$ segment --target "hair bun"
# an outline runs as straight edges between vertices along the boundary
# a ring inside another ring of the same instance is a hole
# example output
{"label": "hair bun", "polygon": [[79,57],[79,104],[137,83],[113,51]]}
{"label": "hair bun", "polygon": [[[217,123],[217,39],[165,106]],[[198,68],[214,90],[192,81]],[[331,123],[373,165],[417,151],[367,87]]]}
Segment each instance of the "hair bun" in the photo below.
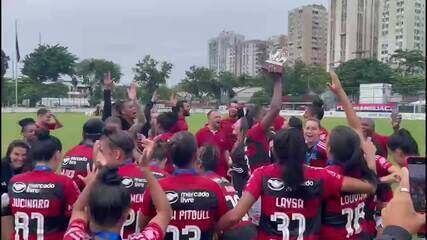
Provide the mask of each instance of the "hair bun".
{"label": "hair bun", "polygon": [[120,185],[122,180],[121,177],[118,172],[118,168],[116,167],[103,167],[101,170],[99,177],[100,182],[105,184],[108,185]]}
{"label": "hair bun", "polygon": [[35,121],[31,118],[23,118],[25,119],[21,119],[18,123],[18,125],[21,125],[19,126],[24,127],[29,124],[35,123]]}

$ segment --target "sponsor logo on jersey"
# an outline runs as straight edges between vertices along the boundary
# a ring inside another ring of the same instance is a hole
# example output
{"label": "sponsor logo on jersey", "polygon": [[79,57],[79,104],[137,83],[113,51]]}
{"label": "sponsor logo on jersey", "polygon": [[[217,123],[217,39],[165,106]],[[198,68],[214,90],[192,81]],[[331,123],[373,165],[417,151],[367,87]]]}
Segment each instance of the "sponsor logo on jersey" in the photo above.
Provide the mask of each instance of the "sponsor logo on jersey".
{"label": "sponsor logo on jersey", "polygon": [[121,183],[125,186],[125,188],[129,188],[133,186],[133,180],[130,178],[125,177],[125,179],[124,177]]}
{"label": "sponsor logo on jersey", "polygon": [[284,183],[281,179],[275,178],[270,178],[267,182],[268,187],[272,190],[275,191],[279,191],[283,189],[284,187]]}
{"label": "sponsor logo on jersey", "polygon": [[64,165],[65,166],[66,164],[67,166],[70,160],[70,158],[68,157],[64,157],[62,165]]}
{"label": "sponsor logo on jersey", "polygon": [[26,189],[26,184],[21,182],[17,182],[13,184],[12,188],[13,192],[18,193],[24,192]]}
{"label": "sponsor logo on jersey", "polygon": [[166,191],[166,196],[170,204],[172,204],[178,201],[179,197],[178,193],[177,193],[173,191]]}
{"label": "sponsor logo on jersey", "polygon": [[88,160],[88,158],[87,157],[71,156],[65,156],[63,160],[62,166],[63,165],[76,165],[78,161],[79,162],[87,162]]}

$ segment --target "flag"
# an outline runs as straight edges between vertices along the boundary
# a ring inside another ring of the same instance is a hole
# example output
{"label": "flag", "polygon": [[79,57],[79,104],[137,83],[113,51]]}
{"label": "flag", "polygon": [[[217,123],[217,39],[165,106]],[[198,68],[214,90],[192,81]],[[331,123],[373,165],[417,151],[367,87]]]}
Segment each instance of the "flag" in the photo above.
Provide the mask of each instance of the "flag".
{"label": "flag", "polygon": [[20,57],[19,48],[18,41],[17,26],[15,21],[15,25],[16,39],[16,45],[15,43],[16,47],[16,59],[18,63],[20,61]]}

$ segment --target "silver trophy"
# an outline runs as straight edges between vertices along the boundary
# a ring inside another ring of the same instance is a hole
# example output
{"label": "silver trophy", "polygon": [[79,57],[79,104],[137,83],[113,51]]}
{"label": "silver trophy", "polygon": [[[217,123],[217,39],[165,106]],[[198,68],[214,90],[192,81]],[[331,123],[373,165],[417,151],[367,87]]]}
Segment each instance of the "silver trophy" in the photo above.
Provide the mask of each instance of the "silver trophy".
{"label": "silver trophy", "polygon": [[288,59],[288,53],[285,49],[281,48],[283,49],[279,49],[275,52],[270,53],[269,55],[269,59],[267,60],[266,61],[266,66],[264,67],[267,71],[272,72],[278,72],[282,73],[284,64]]}
{"label": "silver trophy", "polygon": [[283,66],[283,64],[287,61],[288,57],[288,53],[285,49],[281,48],[283,49],[279,49],[275,52],[273,52],[269,54],[269,58],[266,62],[266,63]]}

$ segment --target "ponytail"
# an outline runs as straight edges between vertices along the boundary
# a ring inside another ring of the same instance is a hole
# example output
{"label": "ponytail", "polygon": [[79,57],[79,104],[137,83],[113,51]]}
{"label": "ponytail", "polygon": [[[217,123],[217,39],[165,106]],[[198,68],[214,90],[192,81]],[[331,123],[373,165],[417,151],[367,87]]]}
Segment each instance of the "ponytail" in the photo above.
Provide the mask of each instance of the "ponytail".
{"label": "ponytail", "polygon": [[298,189],[304,180],[304,174],[303,165],[305,157],[306,148],[305,141],[303,135],[300,130],[293,128],[287,129],[289,130],[282,129],[275,135],[274,140],[273,154],[278,163],[282,166],[283,176],[282,178],[286,185],[287,185],[293,189]]}

